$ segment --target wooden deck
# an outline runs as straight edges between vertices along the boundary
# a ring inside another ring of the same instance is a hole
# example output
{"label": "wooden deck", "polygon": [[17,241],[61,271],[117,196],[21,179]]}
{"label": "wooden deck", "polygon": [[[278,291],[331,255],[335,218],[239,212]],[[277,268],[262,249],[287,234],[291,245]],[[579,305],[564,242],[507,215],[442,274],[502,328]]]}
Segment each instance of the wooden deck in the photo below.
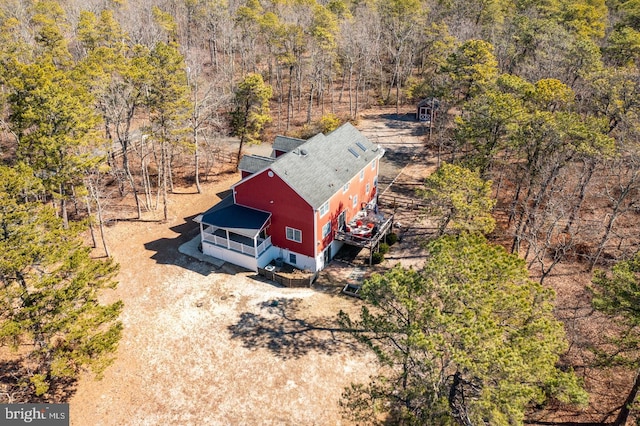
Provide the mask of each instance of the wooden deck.
{"label": "wooden deck", "polygon": [[372,252],[377,248],[381,241],[390,231],[393,225],[393,214],[380,223],[376,224],[375,232],[369,237],[365,237],[357,235],[352,232],[344,231],[336,231],[334,238],[336,240],[342,241],[349,245],[365,248],[367,248]]}

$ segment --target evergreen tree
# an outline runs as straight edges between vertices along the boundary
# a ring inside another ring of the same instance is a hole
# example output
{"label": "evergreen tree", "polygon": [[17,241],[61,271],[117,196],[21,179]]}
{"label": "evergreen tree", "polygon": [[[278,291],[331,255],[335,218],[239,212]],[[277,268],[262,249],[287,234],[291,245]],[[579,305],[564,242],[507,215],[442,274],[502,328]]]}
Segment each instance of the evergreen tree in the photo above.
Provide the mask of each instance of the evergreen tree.
{"label": "evergreen tree", "polygon": [[341,323],[375,353],[381,365],[380,373],[367,384],[354,384],[343,393],[342,405],[347,415],[357,421],[376,424],[377,419],[397,424],[416,425],[438,424],[491,425],[522,424],[526,408],[533,404],[541,404],[551,396],[566,402],[586,403],[586,395],[572,372],[564,372],[558,367],[559,357],[567,348],[562,325],[553,315],[553,292],[530,280],[523,260],[506,252],[502,247],[489,244],[482,236],[463,233],[458,236],[445,236],[428,245],[429,256],[422,272],[397,266],[384,275],[373,275],[362,287],[361,294],[366,302],[359,319],[355,320],[341,312]]}
{"label": "evergreen tree", "polygon": [[22,373],[17,382],[12,384],[15,389],[28,387],[27,401],[35,395],[48,402],[57,396],[47,393],[51,386],[77,377],[80,372],[88,368],[99,375],[110,363],[120,337],[122,325],[117,319],[122,309],[122,301],[104,305],[98,301],[100,290],[115,288],[116,265],[110,261],[93,260],[78,237],[79,228],[64,228],[50,207],[33,200],[39,188],[31,170],[27,167],[0,167],[0,289],[0,345],[14,348]]}
{"label": "evergreen tree", "polygon": [[188,121],[191,109],[190,92],[184,59],[176,43],[158,43],[149,55],[148,63],[153,71],[152,75],[148,77],[147,84],[148,89],[147,104],[150,113],[151,131],[155,139],[160,142],[159,181],[163,199],[163,211],[164,219],[168,220],[167,193],[169,184],[173,191],[173,184],[171,163],[172,157],[171,148],[184,140],[188,131]]}
{"label": "evergreen tree", "polygon": [[449,226],[456,231],[479,232],[485,234],[491,233],[495,226],[495,221],[492,216],[492,211],[495,201],[491,197],[491,182],[485,181],[475,172],[460,166],[444,163],[438,170],[426,179],[424,188],[417,191],[428,203],[427,211],[430,215],[439,219],[439,235],[443,235]]}
{"label": "evergreen tree", "polygon": [[640,251],[632,259],[618,262],[609,273],[599,270],[594,273],[591,290],[593,294],[592,302],[594,307],[612,317],[621,328],[618,337],[613,339],[612,343],[615,350],[613,354],[603,352],[599,353],[602,364],[606,366],[621,365],[631,367],[636,370],[634,383],[628,393],[617,417],[613,424],[617,426],[624,426],[627,422],[630,412],[640,390],[640,358],[637,352],[640,347]]}
{"label": "evergreen tree", "polygon": [[266,123],[270,122],[269,109],[269,100],[272,95],[272,88],[264,82],[262,76],[258,74],[248,74],[238,85],[235,94],[235,109],[231,114],[231,126],[234,134],[240,138],[240,143],[237,156],[237,162],[238,164],[241,156],[242,149],[245,143],[254,143],[259,142],[260,135]]}

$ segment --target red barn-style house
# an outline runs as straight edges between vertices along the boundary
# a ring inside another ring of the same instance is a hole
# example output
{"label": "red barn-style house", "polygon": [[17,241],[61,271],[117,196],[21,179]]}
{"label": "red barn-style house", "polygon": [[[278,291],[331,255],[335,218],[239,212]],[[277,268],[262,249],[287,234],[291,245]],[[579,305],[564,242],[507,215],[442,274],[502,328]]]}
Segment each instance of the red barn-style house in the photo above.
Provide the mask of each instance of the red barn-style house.
{"label": "red barn-style house", "polygon": [[300,269],[316,272],[324,268],[344,243],[367,241],[375,234],[389,229],[388,221],[378,212],[376,202],[379,162],[384,153],[383,149],[370,141],[348,122],[327,135],[319,134],[307,140],[279,136],[275,139],[271,157],[244,155],[239,165],[243,178],[232,187],[232,194],[193,220],[200,223],[202,250],[204,254],[256,271],[274,262],[286,262]]}

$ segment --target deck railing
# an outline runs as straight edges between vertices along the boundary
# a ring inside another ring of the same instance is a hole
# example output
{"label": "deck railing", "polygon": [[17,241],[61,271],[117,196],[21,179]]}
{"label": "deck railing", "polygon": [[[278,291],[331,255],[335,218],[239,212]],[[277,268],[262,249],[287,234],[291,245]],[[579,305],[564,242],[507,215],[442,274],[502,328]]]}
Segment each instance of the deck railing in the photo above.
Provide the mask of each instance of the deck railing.
{"label": "deck railing", "polygon": [[345,231],[336,231],[334,239],[344,241],[356,246],[367,247],[372,245],[378,241],[385,235],[388,233],[392,226],[393,220],[393,215],[392,215],[383,222],[379,224],[375,233],[369,237],[365,237],[353,234],[353,233]]}
{"label": "deck railing", "polygon": [[255,258],[259,256],[267,250],[271,245],[271,238],[270,236],[263,240],[258,240],[258,244],[257,247],[252,246],[219,236],[205,232],[203,235],[203,240],[211,243],[215,245],[235,251]]}

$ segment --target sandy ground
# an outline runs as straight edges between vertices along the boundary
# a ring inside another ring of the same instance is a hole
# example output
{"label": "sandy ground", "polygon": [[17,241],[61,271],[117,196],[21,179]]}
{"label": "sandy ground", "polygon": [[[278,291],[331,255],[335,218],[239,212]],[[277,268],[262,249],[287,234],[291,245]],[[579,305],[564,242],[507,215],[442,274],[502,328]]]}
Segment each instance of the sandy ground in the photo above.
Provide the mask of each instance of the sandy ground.
{"label": "sandy ground", "polygon": [[108,230],[114,257],[121,265],[119,288],[106,298],[121,298],[126,303],[123,315],[124,332],[115,363],[108,369],[101,381],[82,379],[71,403],[71,417],[73,425],[245,424],[340,424],[337,403],[342,388],[352,381],[365,378],[374,365],[370,356],[353,350],[341,334],[315,329],[327,325],[332,328],[331,320],[339,309],[354,309],[354,300],[320,293],[310,289],[284,289],[256,279],[252,274],[227,267],[217,270],[211,265],[194,260],[177,252],[177,247],[196,231],[185,221],[216,201],[215,193],[228,187],[230,180],[207,186],[205,195],[182,195],[174,199],[173,213],[181,212],[164,225],[148,222],[121,223]]}
{"label": "sandy ground", "polygon": [[[218,201],[221,193],[238,180],[238,174],[226,174],[204,185],[204,194],[195,194],[193,188],[181,189],[170,197],[169,222],[158,222],[152,215],[145,221],[120,221],[107,229],[107,239],[114,258],[121,266],[118,289],[104,295],[105,301],[123,299],[125,306],[122,316],[124,331],[114,364],[107,369],[102,380],[96,381],[88,375],[80,380],[75,394],[70,401],[72,425],[258,425],[338,425],[347,423],[340,416],[338,402],[343,388],[353,381],[365,381],[376,368],[374,356],[354,345],[348,336],[336,329],[335,317],[339,310],[358,311],[360,301],[331,291],[280,288],[247,272],[225,265],[220,268],[179,253],[177,248],[198,234],[198,229],[191,219]],[[406,154],[421,150],[420,132],[414,121],[391,119],[382,113],[361,121],[359,126],[368,136],[388,149],[383,172],[390,176],[402,172],[411,181],[428,171],[408,172],[401,160]],[[409,233],[388,262],[405,261],[414,264],[420,261],[419,235]],[[411,252],[410,256],[399,255],[401,249]],[[337,268],[338,273],[351,270]]]}

